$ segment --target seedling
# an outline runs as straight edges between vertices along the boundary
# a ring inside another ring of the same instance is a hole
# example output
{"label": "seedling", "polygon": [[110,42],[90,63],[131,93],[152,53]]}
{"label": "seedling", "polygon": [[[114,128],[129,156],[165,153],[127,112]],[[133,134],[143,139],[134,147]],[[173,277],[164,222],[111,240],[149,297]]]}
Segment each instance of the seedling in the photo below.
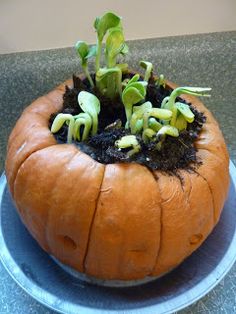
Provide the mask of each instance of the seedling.
{"label": "seedling", "polygon": [[[151,62],[147,61],[140,61],[140,66],[145,69],[144,79],[138,74],[125,78],[122,83],[122,75],[129,70],[126,63],[118,64],[118,56],[128,53],[128,47],[125,42],[123,30],[121,23],[121,18],[112,12],[108,12],[95,20],[94,25],[97,35],[97,45],[90,47],[85,41],[78,41],[75,46],[77,54],[79,55],[83,69],[89,82],[95,93],[101,94],[112,101],[119,96],[125,108],[126,120],[125,126],[127,135],[116,141],[115,146],[120,149],[126,149],[132,147],[127,156],[131,156],[141,150],[141,146],[136,137],[141,137],[146,144],[153,142],[157,150],[161,149],[162,144],[167,136],[178,137],[180,132],[186,129],[189,123],[194,122],[194,114],[188,105],[176,100],[181,94],[187,94],[199,96],[210,96],[205,93],[211,90],[210,88],[193,87],[179,87],[173,90],[169,96],[164,98],[160,108],[155,108],[149,100],[145,102],[147,86],[153,71],[153,66]],[[71,143],[73,138],[79,141],[84,141],[98,132],[98,115],[100,111],[100,103],[98,98],[93,94],[86,91],[81,91],[78,96],[78,103],[83,112],[75,116],[68,114],[58,114],[52,125],[51,131],[54,133],[58,132],[65,122],[68,126],[68,131],[67,142]],[[95,83],[88,70],[88,59],[96,55],[95,66]],[[120,119],[109,124],[104,130],[112,130],[116,128],[122,128],[122,123]],[[165,87],[165,81],[164,76],[162,73],[155,82],[156,88],[161,87]],[[101,67],[101,63],[102,45],[105,41],[104,57],[105,65]]]}
{"label": "seedling", "polygon": [[87,77],[92,88],[93,86],[94,88],[94,84],[92,79],[89,73],[88,68],[88,59],[96,54],[96,47],[94,46],[90,47],[83,41],[78,41],[75,46],[76,51],[79,56],[80,56],[81,60],[81,64],[85,73],[85,74]]}
{"label": "seedling", "polygon": [[75,122],[74,126],[73,135],[74,139],[80,141],[81,139],[81,128],[83,125],[82,141],[84,141],[88,139],[90,131],[91,131],[92,123],[93,122],[91,116],[87,113],[81,113],[78,115],[73,117],[76,119]]}
{"label": "seedling", "polygon": [[96,18],[94,23],[94,27],[97,33],[97,46],[96,65],[96,72],[99,70],[100,66],[100,62],[102,49],[102,45],[103,39],[109,29],[116,27],[120,25],[120,17],[119,17],[111,12],[109,12],[105,14],[100,18]]}
{"label": "seedling", "polygon": [[51,127],[51,131],[52,133],[56,133],[61,129],[64,124],[64,123],[68,122],[68,130],[67,139],[67,143],[71,143],[72,141],[74,126],[74,118],[71,114],[67,114],[59,113],[54,120],[52,125]]}
{"label": "seedling", "polygon": [[145,61],[140,61],[140,66],[144,68],[146,70],[145,73],[144,79],[147,83],[149,81],[151,74],[153,70],[153,66],[152,63]]}
{"label": "seedling", "polygon": [[85,91],[81,91],[78,96],[78,101],[79,105],[81,108],[85,113],[89,114],[92,120],[92,130],[91,134],[94,135],[97,133],[98,125],[98,115],[100,111],[100,102],[98,98],[94,95],[90,93]]}
{"label": "seedling", "polygon": [[126,128],[129,128],[129,123],[132,115],[132,111],[133,105],[137,104],[138,103],[145,98],[146,93],[146,89],[147,83],[145,82],[134,82],[131,80],[127,85],[122,94],[122,100],[125,107],[126,117],[127,121],[126,124]]}
{"label": "seedling", "polygon": [[194,116],[189,107],[190,106],[183,106],[184,104],[179,103],[175,103],[177,97],[181,95],[182,94],[187,94],[191,95],[200,96],[210,97],[210,95],[205,93],[211,90],[211,88],[191,87],[178,87],[172,91],[171,95],[163,99],[161,107],[172,111],[172,118],[170,122],[171,127],[172,126],[176,126],[176,124],[178,113],[183,115],[187,122],[193,122]]}
{"label": "seedling", "polygon": [[125,149],[131,147],[133,148],[131,150],[127,152],[127,156],[130,157],[135,154],[139,152],[141,148],[141,147],[136,137],[137,136],[131,135],[126,135],[128,136],[123,136],[119,141],[118,139],[115,143],[115,146],[120,149]]}

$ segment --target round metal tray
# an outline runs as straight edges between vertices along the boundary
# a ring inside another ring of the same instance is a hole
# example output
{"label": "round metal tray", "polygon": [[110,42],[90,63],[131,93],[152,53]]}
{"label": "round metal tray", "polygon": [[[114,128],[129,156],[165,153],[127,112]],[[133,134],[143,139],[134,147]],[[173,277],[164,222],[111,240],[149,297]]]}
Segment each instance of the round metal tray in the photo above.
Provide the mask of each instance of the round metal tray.
{"label": "round metal tray", "polygon": [[6,185],[6,179],[3,174],[0,180],[0,257],[4,266],[15,281],[31,296],[46,306],[56,311],[67,314],[78,313],[95,314],[99,313],[114,314],[155,314],[170,313],[185,308],[202,297],[212,289],[225,275],[229,271],[236,259],[236,169],[231,161],[230,166],[231,183],[229,195],[219,223],[212,233],[200,248],[189,257],[177,268],[170,273],[152,282],[134,287],[121,288],[101,287],[84,282],[67,273],[60,267],[41,249],[22,224],[17,214]]}

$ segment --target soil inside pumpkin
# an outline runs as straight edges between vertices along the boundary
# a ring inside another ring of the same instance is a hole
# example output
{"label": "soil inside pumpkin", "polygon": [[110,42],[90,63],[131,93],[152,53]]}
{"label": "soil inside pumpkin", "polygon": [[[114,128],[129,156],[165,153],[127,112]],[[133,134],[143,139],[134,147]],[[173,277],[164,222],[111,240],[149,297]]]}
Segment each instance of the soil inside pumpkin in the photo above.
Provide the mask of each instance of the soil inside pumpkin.
{"label": "soil inside pumpkin", "polygon": [[[99,116],[99,126],[98,133],[94,136],[90,137],[87,142],[82,142],[74,141],[73,143],[79,147],[79,149],[83,151],[94,159],[103,164],[123,162],[135,162],[146,166],[152,170],[160,170],[175,173],[179,169],[194,169],[200,162],[196,157],[196,150],[194,146],[194,142],[198,136],[207,118],[189,103],[188,104],[195,116],[194,122],[188,124],[187,129],[181,132],[178,138],[167,136],[160,151],[154,150],[153,144],[145,144],[142,140],[141,136],[137,136],[142,148],[140,152],[128,158],[125,150],[120,150],[114,146],[115,141],[126,135],[131,134],[124,127],[126,120],[124,106],[119,98],[112,101],[100,94],[96,88],[92,90],[86,78],[83,82],[79,77],[73,75],[73,88],[66,87],[65,93],[63,97],[63,108],[60,113],[69,113],[73,115],[79,114],[81,110],[78,104],[77,97],[80,91],[84,90],[93,93],[99,98],[101,105],[101,110]],[[163,99],[171,93],[171,89],[156,86],[153,75],[148,83],[145,101],[150,101],[154,107],[159,108]],[[61,130],[54,135],[58,143],[67,143],[67,135],[68,127],[65,123]],[[51,128],[52,123],[59,111],[51,116],[49,122],[49,128]],[[131,78],[134,74],[125,74],[122,79]],[[118,128],[116,123],[120,119],[122,123],[122,127]],[[186,103],[183,99],[179,98],[177,100]]]}

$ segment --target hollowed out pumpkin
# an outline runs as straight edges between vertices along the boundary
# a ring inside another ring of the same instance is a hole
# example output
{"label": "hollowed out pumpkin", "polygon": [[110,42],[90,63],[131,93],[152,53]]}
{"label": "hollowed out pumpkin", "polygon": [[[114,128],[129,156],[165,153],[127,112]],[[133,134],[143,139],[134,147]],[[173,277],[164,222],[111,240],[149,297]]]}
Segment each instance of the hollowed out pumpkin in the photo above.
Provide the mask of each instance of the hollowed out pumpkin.
{"label": "hollowed out pumpkin", "polygon": [[[9,188],[21,218],[27,228],[42,248],[62,262],[81,272],[102,279],[132,280],[161,275],[179,264],[202,244],[218,222],[227,195],[229,184],[229,157],[223,137],[217,123],[211,114],[197,98],[190,96],[181,96],[205,114],[207,120],[195,144],[198,150],[197,155],[203,163],[193,172],[179,170],[182,180],[175,176],[159,171],[151,172],[144,166],[134,163],[105,165],[97,162],[73,145],[58,144],[49,129],[48,122],[51,114],[62,108],[62,98],[66,84],[70,86],[72,82],[68,81],[45,96],[38,99],[25,109],[12,132],[9,139],[6,163],[6,172]],[[175,88],[175,84],[167,83],[170,87]]]}

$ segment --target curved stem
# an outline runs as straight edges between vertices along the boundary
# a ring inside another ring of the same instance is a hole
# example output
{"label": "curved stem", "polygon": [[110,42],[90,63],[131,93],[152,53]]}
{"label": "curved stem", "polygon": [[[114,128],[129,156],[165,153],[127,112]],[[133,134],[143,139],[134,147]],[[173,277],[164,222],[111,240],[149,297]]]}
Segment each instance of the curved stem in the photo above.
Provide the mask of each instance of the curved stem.
{"label": "curved stem", "polygon": [[92,130],[91,134],[94,135],[97,133],[98,125],[98,118],[97,114],[93,114],[95,115],[91,116],[93,122],[92,126]]}

